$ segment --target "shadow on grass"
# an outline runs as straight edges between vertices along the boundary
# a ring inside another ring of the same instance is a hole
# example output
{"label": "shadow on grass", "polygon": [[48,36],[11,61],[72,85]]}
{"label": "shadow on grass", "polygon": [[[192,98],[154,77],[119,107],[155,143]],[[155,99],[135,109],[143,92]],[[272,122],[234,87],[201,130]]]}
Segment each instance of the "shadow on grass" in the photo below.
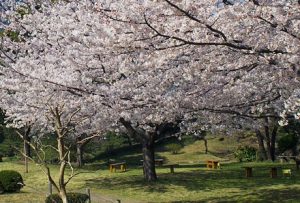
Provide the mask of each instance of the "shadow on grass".
{"label": "shadow on grass", "polygon": [[217,202],[218,203],[227,203],[240,202],[263,203],[292,202],[299,202],[300,196],[300,190],[294,189],[281,190],[283,189],[279,190],[260,190],[260,191],[256,193],[256,192],[251,193],[246,196],[244,195],[234,195],[225,199],[223,198],[203,198],[202,200],[188,201],[176,201],[160,202],[163,203],[206,203],[208,202],[213,203]]}
{"label": "shadow on grass", "polygon": [[143,177],[139,175],[134,175],[136,176],[129,176],[131,177],[126,176],[109,178],[106,177],[97,179],[92,179],[86,180],[86,186],[89,187],[93,187],[99,189],[100,189],[121,190],[125,188],[127,188],[139,190],[143,189],[143,191],[148,192],[165,192],[167,188],[165,184],[161,184],[157,182],[149,183],[145,181],[144,181]]}
{"label": "shadow on grass", "polygon": [[[114,177],[106,177],[86,180],[86,187],[93,187],[98,189],[121,190],[128,188],[143,192],[152,192],[163,193],[167,191],[174,185],[183,187],[187,190],[197,192],[220,190],[220,191],[225,188],[234,189],[238,189],[242,194],[249,193],[252,191],[257,191],[257,188],[275,187],[278,186],[283,185],[287,187],[292,184],[300,184],[300,181],[294,177],[290,179],[279,177],[272,180],[267,173],[263,172],[257,173],[255,177],[248,179],[244,177],[244,170],[202,170],[196,169],[185,172],[176,172],[175,174],[167,173],[158,173],[158,180],[153,183],[148,183],[144,181],[142,175],[127,175],[125,174]],[[286,191],[275,192],[272,190],[263,190],[259,189],[259,194],[252,194],[266,200],[272,197],[272,195],[277,194],[278,198],[283,199]],[[288,191],[287,197],[291,196],[291,198],[300,197],[300,191]],[[242,198],[240,197],[231,196],[232,200]],[[203,202],[212,201],[216,201],[213,199],[208,199]],[[293,197],[294,192],[298,192],[294,195]]]}
{"label": "shadow on grass", "polygon": [[[82,169],[94,171],[94,170],[107,169],[109,165],[108,163],[109,159],[114,159],[116,163],[117,162],[121,162],[125,161],[127,165],[127,167],[133,169],[140,168],[142,165],[142,161],[141,161],[143,158],[141,154],[137,154],[135,155],[125,155],[120,158],[117,156],[112,156],[108,159],[104,160],[100,160],[90,164],[85,164]],[[156,159],[162,159],[167,160],[166,157],[156,155]],[[195,165],[190,166],[193,167],[195,167]]]}

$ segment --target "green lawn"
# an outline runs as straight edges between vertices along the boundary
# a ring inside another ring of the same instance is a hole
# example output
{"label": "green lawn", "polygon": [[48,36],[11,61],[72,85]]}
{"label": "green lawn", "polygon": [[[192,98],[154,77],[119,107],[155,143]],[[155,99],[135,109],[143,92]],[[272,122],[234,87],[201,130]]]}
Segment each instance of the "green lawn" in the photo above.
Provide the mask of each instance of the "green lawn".
{"label": "green lawn", "polygon": [[[245,164],[234,163],[222,164],[222,170],[208,170],[203,165],[195,164],[187,164],[175,169],[175,174],[171,174],[167,168],[157,168],[158,182],[149,184],[143,181],[141,168],[137,166],[129,166],[128,171],[123,173],[110,173],[104,165],[94,164],[80,170],[81,174],[74,178],[67,188],[71,191],[80,191],[84,192],[86,188],[90,188],[93,198],[93,202],[109,202],[108,199],[114,202],[118,199],[128,203],[149,202],[253,202],[299,202],[300,196],[300,172],[293,170],[293,177],[289,178],[282,177],[280,169],[279,173],[279,177],[275,179],[270,179],[268,167],[274,165],[278,165],[286,168],[290,168],[294,169],[294,165],[287,164],[283,165],[279,163],[249,163]],[[0,203],[14,202],[17,203],[37,202],[43,202],[47,193],[47,181],[44,175],[37,165],[31,164],[29,173],[24,175],[22,163],[12,162],[2,162],[0,165],[0,170],[13,169],[21,172],[24,178],[26,186],[22,189],[20,193],[12,194],[5,194],[0,196]],[[244,177],[243,165],[255,165],[254,171],[254,177],[248,179]],[[53,165],[52,169],[53,173],[57,173],[57,167]]]}

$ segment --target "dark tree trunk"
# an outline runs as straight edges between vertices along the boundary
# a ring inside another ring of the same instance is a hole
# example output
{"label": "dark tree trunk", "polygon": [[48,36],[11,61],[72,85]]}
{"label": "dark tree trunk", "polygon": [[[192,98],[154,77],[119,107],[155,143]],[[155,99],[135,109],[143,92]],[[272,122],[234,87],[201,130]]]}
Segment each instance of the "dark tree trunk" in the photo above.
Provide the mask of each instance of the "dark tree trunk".
{"label": "dark tree trunk", "polygon": [[267,156],[268,160],[272,160],[271,145],[270,131],[269,126],[269,120],[266,116],[265,121],[264,127],[265,131],[266,144],[267,150]]}
{"label": "dark tree trunk", "polygon": [[271,160],[274,161],[275,161],[275,150],[276,138],[278,129],[278,125],[276,123],[275,126],[274,126],[271,134],[270,147],[270,152]]}
{"label": "dark tree trunk", "polygon": [[76,149],[77,161],[77,165],[79,168],[83,166],[84,165],[83,156],[83,145],[78,143],[77,143],[76,147],[77,151]]}
{"label": "dark tree trunk", "polygon": [[203,139],[205,148],[205,154],[209,153],[208,152],[208,148],[207,141],[204,137]]}
{"label": "dark tree trunk", "polygon": [[269,118],[266,117],[265,120],[265,127],[264,125],[265,131],[265,135],[267,150],[267,156],[268,160],[276,161],[275,160],[275,153],[276,137],[278,129],[278,126],[277,121],[274,121],[274,126],[271,132],[270,127],[270,125]]}
{"label": "dark tree trunk", "polygon": [[78,138],[77,136],[76,145],[76,153],[77,161],[77,165],[79,168],[83,166],[84,166],[85,163],[83,158],[84,150],[85,146],[92,140],[90,139],[83,139],[86,137],[82,136],[84,137],[79,136]]}
{"label": "dark tree trunk", "polygon": [[196,135],[195,133],[195,138],[196,136],[197,140],[203,140],[204,141],[205,153],[206,155],[208,152],[208,144],[207,146],[208,143],[206,137],[205,139],[206,133],[206,131],[199,131]]}
{"label": "dark tree trunk", "polygon": [[154,144],[154,140],[151,135],[151,138],[147,139],[144,139],[143,143],[142,143],[143,161],[144,178],[149,182],[157,180],[157,177],[155,169],[155,161]]}
{"label": "dark tree trunk", "polygon": [[29,126],[25,127],[25,131],[23,135],[23,141],[24,145],[23,147],[24,153],[23,151],[24,155],[24,161],[25,169],[25,173],[28,173],[29,171],[29,167],[28,169],[29,164],[28,162],[28,158],[31,158],[31,148],[30,143],[31,139],[29,135],[30,135],[31,128],[30,124]]}
{"label": "dark tree trunk", "polygon": [[267,160],[267,155],[266,150],[264,146],[264,138],[261,132],[259,132],[261,131],[257,129],[256,131],[256,135],[258,140],[259,150],[259,160],[263,161],[266,160]]}
{"label": "dark tree trunk", "polygon": [[24,153],[26,156],[31,158],[32,157],[31,154],[31,148],[29,143],[31,142],[31,137],[28,135],[30,135],[31,127],[29,126],[25,131],[24,136],[23,134],[24,142]]}
{"label": "dark tree trunk", "polygon": [[132,146],[132,143],[131,138],[128,134],[127,139],[129,146]]}
{"label": "dark tree trunk", "polygon": [[157,177],[155,169],[155,161],[154,144],[156,133],[148,133],[144,131],[145,130],[139,128],[135,128],[132,126],[130,121],[126,121],[124,118],[120,118],[119,120],[124,126],[127,130],[129,134],[139,142],[142,144],[143,160],[143,168],[144,176],[145,180],[149,182],[157,180]]}

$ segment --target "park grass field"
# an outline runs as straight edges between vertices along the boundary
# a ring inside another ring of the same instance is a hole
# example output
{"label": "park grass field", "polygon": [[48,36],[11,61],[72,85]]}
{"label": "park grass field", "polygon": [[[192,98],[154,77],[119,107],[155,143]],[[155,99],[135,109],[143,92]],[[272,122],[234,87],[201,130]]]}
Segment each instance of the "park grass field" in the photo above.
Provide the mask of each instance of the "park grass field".
{"label": "park grass field", "polygon": [[[73,179],[67,187],[68,191],[79,192],[85,192],[87,188],[91,189],[92,203],[112,202],[115,203],[118,198],[123,203],[161,203],[207,202],[300,202],[300,171],[295,171],[295,163],[262,162],[238,163],[233,161],[231,153],[238,144],[233,144],[233,138],[228,138],[221,142],[216,138],[212,138],[209,142],[209,153],[205,155],[202,141],[198,141],[183,148],[178,154],[173,154],[162,150],[158,150],[157,157],[162,157],[169,163],[180,163],[179,167],[175,169],[175,173],[171,174],[169,168],[157,167],[158,182],[152,183],[148,183],[143,180],[143,173],[140,164],[141,154],[125,152],[112,158],[120,160],[125,160],[129,162],[128,170],[124,172],[110,173],[104,159],[94,163],[86,165],[83,169],[76,170],[81,173]],[[0,165],[0,170],[12,169],[18,171],[23,175],[26,186],[22,189],[20,193],[0,195],[0,203],[42,203],[48,193],[48,185],[46,177],[38,165],[30,164],[29,173],[24,173],[24,167],[21,161],[10,161],[4,160]],[[292,169],[292,177],[283,177],[280,169],[279,169],[277,178],[270,178],[269,169],[272,165]],[[217,159],[221,161],[222,168],[217,170],[207,169],[204,164],[206,159]],[[252,178],[246,178],[244,172],[243,166],[254,166]],[[54,175],[58,172],[58,166],[52,165],[51,170]]]}
{"label": "park grass field", "polygon": [[[79,175],[75,177],[68,187],[69,191],[76,191],[85,192],[85,188],[90,188],[92,196],[94,202],[114,202],[118,199],[128,203],[145,202],[299,202],[300,198],[300,172],[293,170],[293,174],[291,178],[283,177],[279,170],[279,177],[273,179],[269,177],[269,167],[274,165],[293,169],[294,165],[289,164],[271,163],[253,163],[239,164],[235,163],[223,164],[222,169],[218,170],[207,169],[201,165],[184,165],[179,168],[175,168],[175,173],[171,174],[168,168],[158,167],[157,171],[159,180],[155,183],[147,183],[143,181],[141,167],[129,168],[127,172],[110,173],[107,169],[100,165],[93,165],[92,169],[81,169]],[[27,174],[23,173],[23,166],[19,163],[8,163],[4,162],[0,164],[1,170],[6,169],[12,169],[20,171],[23,175],[26,186],[22,189],[20,193],[10,194],[5,194],[0,196],[0,202],[33,203],[43,202],[48,192],[48,186],[45,176],[36,165],[30,164],[30,172]],[[245,179],[243,165],[250,165],[255,166],[254,171],[254,177]],[[57,173],[57,167],[53,165],[52,169],[53,173]]]}

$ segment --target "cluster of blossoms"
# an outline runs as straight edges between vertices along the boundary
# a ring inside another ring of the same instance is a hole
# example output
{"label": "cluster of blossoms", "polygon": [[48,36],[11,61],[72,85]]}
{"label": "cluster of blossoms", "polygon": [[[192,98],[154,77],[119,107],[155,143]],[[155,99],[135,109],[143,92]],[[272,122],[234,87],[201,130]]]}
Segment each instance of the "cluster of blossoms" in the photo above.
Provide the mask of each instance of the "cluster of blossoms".
{"label": "cluster of blossoms", "polygon": [[[187,0],[173,1],[129,0],[123,1],[109,0],[79,1],[75,0],[69,2],[59,1],[39,2],[39,6],[31,6],[28,15],[13,15],[8,29],[17,31],[19,40],[7,38],[2,42],[1,58],[8,64],[1,69],[1,104],[17,128],[29,122],[40,122],[40,125],[50,124],[47,115],[50,107],[64,106],[67,116],[80,109],[77,120],[81,117],[87,118],[77,132],[92,131],[103,131],[115,126],[120,117],[128,120],[147,131],[162,123],[175,121],[181,118],[192,129],[198,126],[189,121],[196,117],[200,119],[199,125],[216,127],[227,126],[223,113],[243,117],[251,117],[274,114],[278,114],[284,110],[284,104],[299,87],[298,73],[300,64],[299,53],[299,4],[295,1],[231,1],[230,6],[217,1],[196,1]],[[289,108],[296,108],[294,100],[290,100]],[[232,118],[234,122],[242,119]]]}
{"label": "cluster of blossoms", "polygon": [[293,115],[294,119],[299,120],[300,120],[300,89],[296,89],[294,93],[289,99],[285,101],[285,110],[279,115],[283,118],[280,121],[280,125],[282,125],[283,126],[288,124],[288,120],[291,115]]}

